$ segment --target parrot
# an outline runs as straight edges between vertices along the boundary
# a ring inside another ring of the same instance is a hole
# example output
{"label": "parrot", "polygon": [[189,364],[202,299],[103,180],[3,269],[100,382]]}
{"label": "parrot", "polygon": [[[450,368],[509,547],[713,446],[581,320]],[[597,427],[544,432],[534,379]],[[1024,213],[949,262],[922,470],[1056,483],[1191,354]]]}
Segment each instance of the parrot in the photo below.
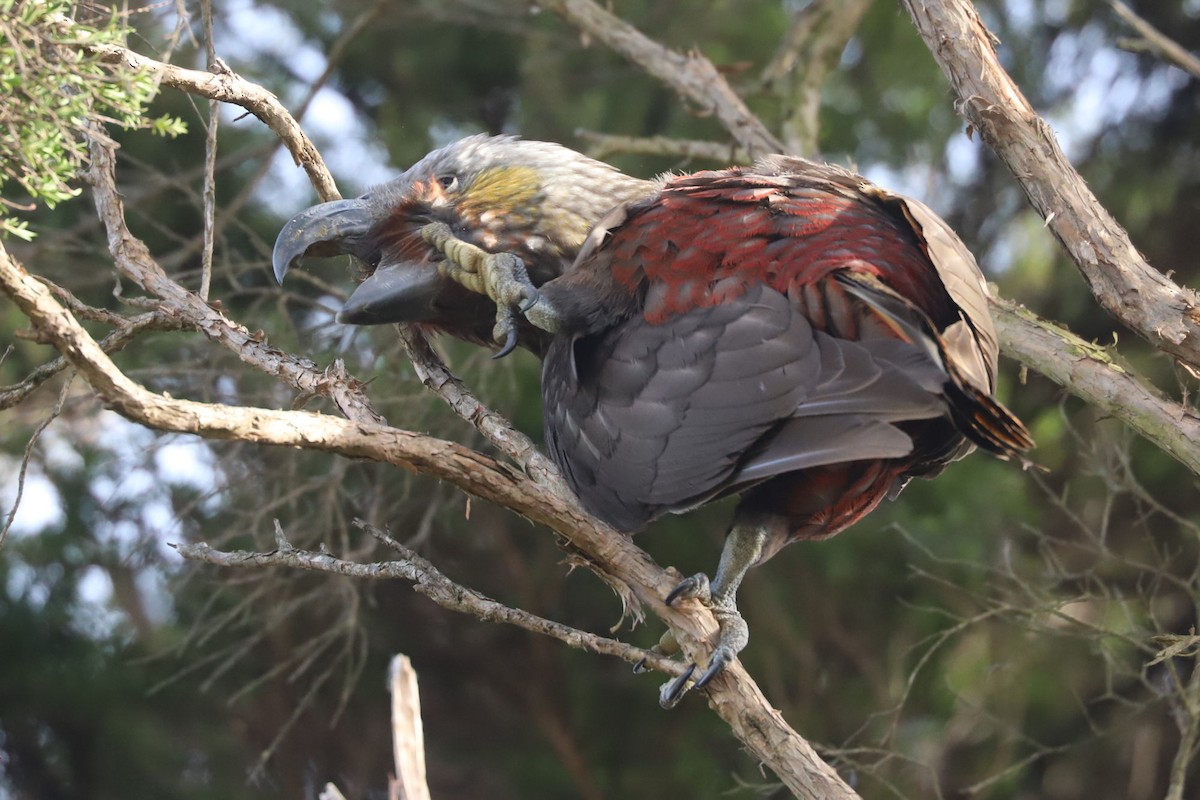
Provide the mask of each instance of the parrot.
{"label": "parrot", "polygon": [[666,513],[682,513],[731,494],[739,497],[715,573],[686,577],[665,599],[668,604],[695,597],[710,606],[720,625],[719,637],[699,678],[696,663],[664,687],[659,701],[669,708],[690,688],[708,685],[750,641],[735,597],[745,575],[792,541],[825,539],[850,527],[917,477],[931,479],[978,447],[1009,460],[1034,447],[1025,425],[995,399],[999,344],[987,306],[988,286],[973,256],[947,223],[921,202],[883,189],[843,167],[790,156],[767,156],[748,166],[639,180],[562,146],[510,137],[476,136],[437,149],[393,181],[355,200],[322,204],[302,212],[281,230],[272,259],[278,280],[302,257],[350,253],[370,271],[338,316],[349,325],[406,321],[473,342],[503,341],[501,355],[520,345],[541,357],[545,446],[585,509],[620,532],[639,532]]}

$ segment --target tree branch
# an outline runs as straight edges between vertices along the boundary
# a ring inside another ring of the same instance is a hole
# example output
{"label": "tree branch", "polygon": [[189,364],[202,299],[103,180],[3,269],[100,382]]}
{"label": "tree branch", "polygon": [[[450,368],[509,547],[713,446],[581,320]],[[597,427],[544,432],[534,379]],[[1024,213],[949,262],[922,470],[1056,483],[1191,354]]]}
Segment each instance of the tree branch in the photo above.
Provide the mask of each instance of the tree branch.
{"label": "tree branch", "polygon": [[1147,263],[1131,242],[1127,233],[1100,203],[1068,161],[1047,123],[1039,117],[999,62],[995,50],[996,38],[986,29],[969,0],[901,0],[960,99],[957,108],[1009,168],[1031,202],[1074,261],[1098,301],[1112,315],[1156,346],[1193,368],[1200,368],[1200,310],[1195,291],[1182,288]]}
{"label": "tree branch", "polygon": [[752,157],[784,152],[783,145],[749,109],[712,63],[700,53],[694,51],[684,55],[665,47],[590,0],[532,0],[531,5],[553,10],[576,27],[601,41],[670,87],[685,100],[698,105],[704,114],[713,114]]}
{"label": "tree branch", "polygon": [[645,659],[648,666],[673,676],[682,673],[682,664],[668,658],[619,641],[587,632],[505,605],[470,588],[452,581],[432,564],[385,533],[360,521],[354,524],[381,540],[400,555],[400,560],[370,563],[359,563],[338,558],[327,552],[313,552],[295,548],[285,540],[277,522],[275,549],[271,553],[215,550],[205,543],[171,545],[186,559],[226,567],[245,569],[250,568],[282,567],[334,574],[360,579],[399,579],[411,582],[416,590],[443,608],[477,617],[484,621],[514,625],[532,633],[549,636],[577,649],[597,654],[617,657],[634,665]]}
{"label": "tree branch", "polygon": [[1127,5],[1119,0],[1109,0],[1110,5],[1120,18],[1128,24],[1141,38],[1135,41],[1149,49],[1174,66],[1190,74],[1195,78],[1200,79],[1200,60],[1138,15]]}
{"label": "tree branch", "polygon": [[145,291],[166,302],[164,309],[179,317],[182,323],[197,330],[235,354],[243,361],[267,374],[285,381],[300,391],[329,397],[350,420],[382,424],[384,418],[374,410],[362,389],[363,384],[347,374],[339,361],[322,372],[312,361],[297,358],[267,344],[265,335],[261,332],[254,333],[225,316],[215,304],[209,304],[171,279],[154,260],[145,244],[131,233],[126,225],[122,198],[116,187],[115,170],[115,153],[112,145],[94,137],[90,143],[91,165],[85,176],[91,187],[97,212],[106,230],[109,249],[121,273]]}
{"label": "tree branch", "polygon": [[872,0],[819,0],[794,11],[792,22],[776,53],[762,74],[762,84],[775,87],[781,107],[788,110],[782,124],[784,142],[789,152],[812,158],[818,150],[819,120],[822,88],[829,72],[836,66],[847,43],[857,30]]}
{"label": "tree branch", "polygon": [[[316,413],[236,407],[174,399],[150,392],[122,374],[94,340],[53,297],[46,287],[23,270],[0,246],[0,285],[37,329],[84,376],[109,407],[131,420],[158,430],[199,434],[205,437],[305,448],[394,464],[446,479],[474,496],[497,503],[556,530],[601,569],[627,583],[639,600],[670,626],[688,658],[703,664],[718,631],[713,613],[694,600],[667,607],[662,600],[681,577],[661,569],[630,540],[589,517],[571,498],[559,496],[501,463],[462,446],[369,421],[350,421]],[[710,704],[750,752],[773,770],[795,795],[806,799],[858,797],[772,707],[740,663],[736,661],[706,689]]]}
{"label": "tree branch", "polygon": [[[99,345],[106,354],[120,351],[145,331],[179,330],[184,327],[179,320],[159,311],[152,311],[130,318],[120,317],[124,321],[119,323],[117,328],[100,341]],[[41,365],[34,370],[21,382],[0,388],[0,410],[11,408],[23,401],[43,384],[68,367],[68,362],[60,356],[53,360]]]}
{"label": "tree branch", "polygon": [[403,655],[395,655],[389,664],[389,685],[392,698],[392,716],[393,750],[395,772],[389,786],[389,800],[432,800],[426,779],[426,767],[423,726],[417,676],[409,658]]}
{"label": "tree branch", "polygon": [[1195,473],[1200,476],[1200,421],[1191,409],[1167,398],[1132,372],[1118,364],[1108,349],[1085,341],[1069,331],[1041,318],[1012,301],[992,296],[990,305],[1002,349],[1006,354],[1049,378],[1088,403],[1122,421]]}
{"label": "tree branch", "polygon": [[615,153],[679,157],[687,160],[696,159],[707,159],[721,164],[742,163],[752,160],[748,152],[734,145],[698,140],[682,140],[664,136],[638,137],[611,135],[576,128],[575,135],[589,144],[588,155],[601,161]]}
{"label": "tree branch", "polygon": [[[150,72],[164,85],[213,100],[239,105],[261,120],[284,142],[297,164],[303,167],[323,201],[340,199],[333,179],[316,148],[276,97],[261,86],[243,79],[234,73],[222,74],[186,69],[152,59],[120,46],[83,44],[82,48],[102,62],[139,72]],[[63,24],[73,24],[64,17]]]}

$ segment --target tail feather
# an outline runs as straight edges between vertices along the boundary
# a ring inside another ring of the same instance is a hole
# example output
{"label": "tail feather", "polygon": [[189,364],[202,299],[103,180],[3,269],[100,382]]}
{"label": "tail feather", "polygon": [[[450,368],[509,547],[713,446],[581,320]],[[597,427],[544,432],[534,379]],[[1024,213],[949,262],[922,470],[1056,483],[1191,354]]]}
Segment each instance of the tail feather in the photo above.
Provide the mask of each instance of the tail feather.
{"label": "tail feather", "polygon": [[1017,457],[1034,446],[1034,442],[1029,432],[1019,419],[989,395],[964,382],[952,380],[946,384],[945,390],[952,417],[960,431],[976,445],[1004,459]]}

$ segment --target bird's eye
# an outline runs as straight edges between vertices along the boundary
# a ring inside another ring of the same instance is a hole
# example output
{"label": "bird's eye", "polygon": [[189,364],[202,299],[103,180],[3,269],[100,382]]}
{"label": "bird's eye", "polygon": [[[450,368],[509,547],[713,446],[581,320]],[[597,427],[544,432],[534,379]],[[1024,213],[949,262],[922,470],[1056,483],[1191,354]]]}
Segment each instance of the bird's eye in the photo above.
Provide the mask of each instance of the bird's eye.
{"label": "bird's eye", "polygon": [[458,179],[456,175],[450,174],[442,175],[437,178],[438,182],[443,189],[447,191],[454,190],[458,185]]}

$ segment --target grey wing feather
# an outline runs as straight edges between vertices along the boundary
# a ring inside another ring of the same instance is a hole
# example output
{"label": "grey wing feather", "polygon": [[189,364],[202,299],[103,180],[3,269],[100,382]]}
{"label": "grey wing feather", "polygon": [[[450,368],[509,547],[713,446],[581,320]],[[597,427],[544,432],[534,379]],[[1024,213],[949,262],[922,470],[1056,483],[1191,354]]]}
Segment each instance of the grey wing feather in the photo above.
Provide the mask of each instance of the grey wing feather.
{"label": "grey wing feather", "polygon": [[598,338],[556,342],[546,359],[543,377],[547,444],[587,509],[619,528],[633,531],[664,511],[687,509],[727,489],[806,467],[860,459],[901,457],[913,451],[911,439],[889,422],[942,416],[946,411],[940,392],[946,372],[919,349],[900,342],[851,342],[816,332],[783,294],[758,285],[734,302],[689,311],[660,326],[636,318]]}

